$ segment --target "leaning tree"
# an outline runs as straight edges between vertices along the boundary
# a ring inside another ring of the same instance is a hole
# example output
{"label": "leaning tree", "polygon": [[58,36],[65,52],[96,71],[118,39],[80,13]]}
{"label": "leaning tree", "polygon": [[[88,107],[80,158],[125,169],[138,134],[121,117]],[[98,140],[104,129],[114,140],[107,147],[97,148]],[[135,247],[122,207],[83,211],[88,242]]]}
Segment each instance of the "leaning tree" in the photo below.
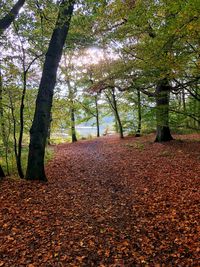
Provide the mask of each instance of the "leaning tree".
{"label": "leaning tree", "polygon": [[28,160],[27,170],[26,175],[26,179],[31,180],[36,180],[47,181],[44,168],[44,163],[45,149],[49,126],[50,124],[51,111],[54,89],[56,81],[57,70],[62,54],[63,49],[68,32],[75,2],[75,0],[63,0],[59,7],[59,11],[57,20],[49,45],[45,58],[42,75],[39,87],[38,95],[37,95],[35,112],[32,126],[30,130],[30,140]]}

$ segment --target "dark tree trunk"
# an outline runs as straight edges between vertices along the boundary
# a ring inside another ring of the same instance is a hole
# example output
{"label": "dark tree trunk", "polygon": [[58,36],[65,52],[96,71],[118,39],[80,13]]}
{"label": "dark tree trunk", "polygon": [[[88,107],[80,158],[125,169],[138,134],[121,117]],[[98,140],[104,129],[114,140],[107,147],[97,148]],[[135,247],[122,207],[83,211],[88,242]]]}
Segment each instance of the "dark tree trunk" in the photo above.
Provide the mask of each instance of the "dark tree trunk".
{"label": "dark tree trunk", "polygon": [[71,17],[73,12],[73,7],[76,0],[63,0],[60,6],[59,11],[57,22],[50,41],[48,50],[45,59],[42,76],[36,101],[36,106],[33,123],[30,132],[30,143],[29,148],[28,163],[26,175],[26,179],[31,180],[36,180],[47,181],[44,168],[44,161],[46,140],[47,138],[50,121],[50,117],[53,95],[56,79],[57,70],[62,54],[64,44],[66,39],[70,24]]}
{"label": "dark tree trunk", "polygon": [[6,134],[5,127],[4,116],[3,101],[3,85],[2,81],[1,68],[0,71],[0,126],[2,137],[2,139],[4,147],[6,147]]}
{"label": "dark tree trunk", "polygon": [[77,141],[76,133],[75,120],[75,109],[74,104],[75,92],[76,88],[72,88],[70,82],[68,78],[67,83],[69,92],[69,96],[67,97],[69,97],[70,105],[70,112],[71,122],[70,120],[71,126],[71,135],[72,141],[73,143]]}
{"label": "dark tree trunk", "polygon": [[50,121],[48,129],[47,142],[48,145],[51,145],[51,130],[52,118],[52,114],[50,111]]}
{"label": "dark tree trunk", "polygon": [[171,88],[167,80],[168,79],[163,79],[157,86],[155,94],[156,96],[156,113],[157,129],[157,133],[156,137],[155,142],[160,142],[169,141],[173,139],[170,132],[169,123],[169,100],[170,90]]}
{"label": "dark tree trunk", "polygon": [[8,28],[15,19],[17,16],[21,7],[24,5],[25,1],[26,0],[18,0],[16,4],[13,7],[8,14],[7,14],[1,19],[0,20],[0,35]]}
{"label": "dark tree trunk", "polygon": [[5,176],[4,172],[0,164],[0,178],[4,178]]}
{"label": "dark tree trunk", "polygon": [[96,116],[96,121],[97,133],[97,137],[101,136],[100,135],[100,129],[99,120],[99,116],[98,101],[98,94],[96,94],[95,97],[95,104],[96,114],[95,118]]}
{"label": "dark tree trunk", "polygon": [[117,121],[117,123],[119,130],[120,138],[124,138],[123,133],[123,129],[121,121],[118,110],[117,103],[115,95],[115,92],[113,88],[112,90],[112,99],[113,109],[115,113],[115,117]]}
{"label": "dark tree trunk", "polygon": [[135,136],[138,137],[142,136],[141,135],[141,122],[142,118],[141,111],[141,94],[139,89],[137,89],[137,96],[138,110],[138,126],[137,131]]}
{"label": "dark tree trunk", "polygon": [[[1,129],[3,141],[4,146],[6,145],[5,142],[4,133],[5,135],[4,131],[5,127],[4,126],[3,109],[2,100],[2,94],[3,92],[2,87],[1,72],[0,74],[0,117]],[[5,175],[3,170],[0,164],[0,178],[6,177],[5,176]]]}
{"label": "dark tree trunk", "polygon": [[36,56],[29,64],[27,68],[26,68],[25,64],[26,58],[25,51],[23,46],[22,44],[23,58],[23,88],[21,97],[20,110],[20,129],[18,143],[17,163],[17,165],[18,173],[20,177],[20,178],[24,178],[24,174],[23,172],[21,160],[22,150],[22,145],[24,130],[24,111],[25,105],[24,105],[27,88],[27,76],[28,72],[31,67],[31,66],[36,60],[39,56]]}
{"label": "dark tree trunk", "polygon": [[17,164],[18,173],[20,177],[20,178],[24,178],[24,174],[22,168],[21,160],[22,148],[22,144],[24,129],[24,103],[26,92],[27,86],[26,88],[26,84],[27,78],[26,80],[27,73],[25,69],[25,66],[22,67],[24,67],[23,80],[23,89],[21,98],[20,111],[20,130],[18,143],[18,147]]}
{"label": "dark tree trunk", "polygon": [[71,116],[71,130],[72,142],[76,142],[77,140],[76,134],[75,123],[75,111],[73,105],[74,105],[73,100],[71,104],[72,104],[72,105],[70,109],[72,110],[70,110]]}

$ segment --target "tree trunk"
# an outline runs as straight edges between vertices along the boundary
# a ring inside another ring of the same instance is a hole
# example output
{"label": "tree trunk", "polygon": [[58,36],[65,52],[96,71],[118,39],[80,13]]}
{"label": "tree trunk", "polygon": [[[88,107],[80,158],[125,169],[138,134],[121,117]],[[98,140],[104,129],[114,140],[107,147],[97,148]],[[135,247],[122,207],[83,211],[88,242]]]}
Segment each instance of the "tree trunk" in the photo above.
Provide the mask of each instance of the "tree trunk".
{"label": "tree trunk", "polygon": [[4,118],[3,102],[3,84],[2,80],[1,69],[0,70],[0,126],[2,137],[2,139],[4,147],[6,147],[7,143],[6,145],[6,134]]}
{"label": "tree trunk", "polygon": [[[3,93],[2,82],[1,71],[0,73],[0,116],[1,130],[3,142],[4,146],[6,146],[5,139],[5,131],[4,133],[5,128],[3,114],[3,106],[2,101]],[[1,166],[0,164],[0,178],[6,177],[5,176],[4,172]]]}
{"label": "tree trunk", "polygon": [[95,104],[96,114],[95,118],[96,116],[96,121],[97,133],[97,137],[101,136],[100,135],[100,129],[99,120],[99,116],[98,101],[98,94],[96,94],[95,97]]}
{"label": "tree trunk", "polygon": [[141,135],[141,118],[142,120],[141,111],[141,94],[139,89],[137,89],[137,96],[138,110],[138,126],[137,131],[135,137],[140,137]]}
{"label": "tree trunk", "polygon": [[169,123],[169,104],[170,86],[167,80],[168,79],[164,79],[157,85],[156,92],[156,113],[157,129],[157,133],[156,137],[155,142],[158,142],[169,141],[173,139],[170,132]]}
{"label": "tree trunk", "polygon": [[16,137],[17,133],[16,130],[17,126],[16,128],[17,123],[15,115],[15,108],[13,103],[13,99],[10,91],[9,90],[9,95],[10,105],[11,113],[13,128],[13,132],[14,146],[14,150],[15,158],[17,166],[18,169],[18,154],[17,139],[17,135]]}
{"label": "tree trunk", "polygon": [[51,145],[51,130],[52,118],[52,114],[50,111],[50,121],[48,129],[47,140],[47,144],[50,145]]}
{"label": "tree trunk", "polygon": [[63,0],[61,4],[59,9],[59,13],[55,28],[52,35],[47,53],[45,59],[42,76],[36,101],[36,106],[33,123],[30,132],[30,143],[29,148],[28,163],[26,175],[26,179],[31,180],[36,180],[47,181],[44,168],[44,161],[46,140],[47,138],[50,121],[50,117],[53,95],[56,79],[57,70],[62,54],[63,48],[68,32],[70,24],[71,17],[73,12],[73,7],[76,0]]}
{"label": "tree trunk", "polygon": [[71,126],[71,134],[72,142],[76,142],[77,140],[76,134],[75,121],[75,114],[74,101],[75,95],[74,97],[75,92],[75,88],[72,88],[70,83],[69,79],[67,79],[67,83],[69,92],[69,96],[67,97],[69,97],[70,107],[70,112],[71,122],[70,120]]}
{"label": "tree trunk", "polygon": [[112,89],[112,101],[115,114],[115,119],[116,117],[117,123],[119,128],[120,138],[124,138],[123,133],[123,129],[121,121],[118,110],[117,103],[115,95],[114,89]]}
{"label": "tree trunk", "polygon": [[4,178],[5,176],[4,172],[0,164],[0,178]]}
{"label": "tree trunk", "polygon": [[77,140],[75,126],[75,114],[73,104],[74,106],[73,100],[71,104],[72,105],[70,109],[72,110],[70,110],[71,116],[71,130],[72,142],[76,142]]}
{"label": "tree trunk", "polygon": [[26,87],[27,79],[26,80],[27,73],[25,69],[25,66],[22,67],[24,68],[23,75],[23,89],[21,98],[20,109],[20,130],[18,143],[18,147],[17,164],[18,173],[20,177],[20,178],[24,178],[24,174],[22,168],[21,160],[22,148],[22,144],[24,129],[24,102],[26,93],[27,85]]}
{"label": "tree trunk", "polygon": [[10,12],[3,17],[0,21],[0,35],[8,28],[15,19],[17,16],[21,7],[24,5],[25,1],[26,0],[18,0],[17,2],[10,11]]}

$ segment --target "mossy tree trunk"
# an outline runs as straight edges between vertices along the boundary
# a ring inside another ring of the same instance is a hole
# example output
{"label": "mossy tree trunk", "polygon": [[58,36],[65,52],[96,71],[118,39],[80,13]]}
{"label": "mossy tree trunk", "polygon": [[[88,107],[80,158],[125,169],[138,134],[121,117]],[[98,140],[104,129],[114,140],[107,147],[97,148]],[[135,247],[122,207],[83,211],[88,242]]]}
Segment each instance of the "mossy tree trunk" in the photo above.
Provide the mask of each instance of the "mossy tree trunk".
{"label": "mossy tree trunk", "polygon": [[169,141],[173,139],[170,132],[169,123],[169,102],[170,90],[171,88],[167,79],[162,79],[157,86],[155,94],[156,100],[156,115],[157,129],[157,133],[156,137],[155,142],[160,142]]}

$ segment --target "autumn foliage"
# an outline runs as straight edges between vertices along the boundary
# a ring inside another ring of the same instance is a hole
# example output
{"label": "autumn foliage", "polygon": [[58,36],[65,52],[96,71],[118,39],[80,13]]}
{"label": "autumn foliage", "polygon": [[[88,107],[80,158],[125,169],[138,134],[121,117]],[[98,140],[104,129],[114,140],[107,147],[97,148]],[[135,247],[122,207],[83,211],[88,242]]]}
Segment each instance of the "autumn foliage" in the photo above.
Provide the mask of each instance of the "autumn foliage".
{"label": "autumn foliage", "polygon": [[46,168],[47,175],[49,179],[48,183],[33,182],[8,178],[0,182],[0,266],[8,267],[13,266],[25,266],[29,267],[44,266],[167,266],[199,266],[199,239],[200,235],[199,220],[199,208],[200,148],[199,135],[183,136],[175,136],[177,140],[164,143],[153,143],[154,135],[138,139],[126,137],[123,141],[116,137],[106,137],[89,141],[81,141],[75,144],[65,144],[55,147],[55,158],[51,160]]}

